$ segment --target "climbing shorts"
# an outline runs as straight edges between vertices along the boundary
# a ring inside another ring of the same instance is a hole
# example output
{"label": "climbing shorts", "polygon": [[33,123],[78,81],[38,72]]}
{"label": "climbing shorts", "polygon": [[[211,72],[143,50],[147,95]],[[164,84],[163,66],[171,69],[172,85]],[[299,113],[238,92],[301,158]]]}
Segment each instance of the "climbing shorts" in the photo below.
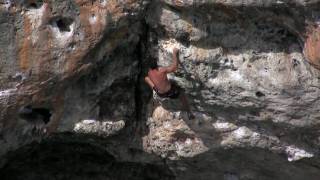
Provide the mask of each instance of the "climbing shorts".
{"label": "climbing shorts", "polygon": [[157,89],[155,87],[154,89],[157,94],[160,98],[167,98],[176,99],[178,98],[180,94],[180,90],[181,90],[179,86],[177,84],[173,83],[171,83],[171,88],[168,92],[164,93],[159,93]]}

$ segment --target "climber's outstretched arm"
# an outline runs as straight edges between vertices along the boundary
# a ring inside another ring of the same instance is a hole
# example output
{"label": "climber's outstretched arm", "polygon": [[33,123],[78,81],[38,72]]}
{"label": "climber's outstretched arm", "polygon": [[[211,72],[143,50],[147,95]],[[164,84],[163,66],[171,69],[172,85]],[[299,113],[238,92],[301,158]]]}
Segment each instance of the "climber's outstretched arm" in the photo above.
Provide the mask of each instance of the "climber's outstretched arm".
{"label": "climber's outstretched arm", "polygon": [[155,84],[154,86],[154,84],[148,76],[145,77],[145,81],[150,87],[150,88],[154,89]]}
{"label": "climber's outstretched arm", "polygon": [[178,68],[179,61],[178,56],[179,50],[176,48],[174,48],[173,51],[173,63],[169,66],[165,68],[166,72],[169,73],[175,72]]}

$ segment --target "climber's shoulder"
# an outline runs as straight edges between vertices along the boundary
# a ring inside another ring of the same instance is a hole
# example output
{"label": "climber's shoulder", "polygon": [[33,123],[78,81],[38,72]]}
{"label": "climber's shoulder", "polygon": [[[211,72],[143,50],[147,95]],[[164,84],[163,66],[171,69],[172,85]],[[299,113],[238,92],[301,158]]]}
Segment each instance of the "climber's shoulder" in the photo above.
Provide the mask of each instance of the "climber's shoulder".
{"label": "climber's shoulder", "polygon": [[159,73],[167,74],[168,72],[168,68],[166,67],[159,67],[158,69]]}
{"label": "climber's shoulder", "polygon": [[157,75],[166,74],[167,73],[167,69],[164,67],[160,67],[156,69],[151,69],[148,71],[148,75]]}

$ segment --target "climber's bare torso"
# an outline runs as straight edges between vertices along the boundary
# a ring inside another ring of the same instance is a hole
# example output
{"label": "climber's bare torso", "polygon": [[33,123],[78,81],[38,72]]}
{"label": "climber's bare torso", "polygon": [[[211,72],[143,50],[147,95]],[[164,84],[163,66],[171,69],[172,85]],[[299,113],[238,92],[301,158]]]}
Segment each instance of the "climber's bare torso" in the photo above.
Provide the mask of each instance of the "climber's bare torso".
{"label": "climber's bare torso", "polygon": [[162,98],[162,97],[174,99],[178,98],[181,100],[183,108],[187,111],[189,119],[193,119],[195,117],[194,116],[191,111],[186,97],[183,91],[181,91],[180,87],[179,87],[168,80],[167,75],[169,73],[175,72],[178,68],[178,65],[179,61],[178,56],[179,50],[175,48],[173,50],[173,62],[170,66],[164,67],[153,67],[149,69],[148,74],[145,78],[146,83],[158,94],[158,96]]}
{"label": "climber's bare torso", "polygon": [[148,73],[148,76],[150,79],[154,84],[154,88],[156,88],[159,93],[164,93],[168,92],[171,88],[171,84],[168,79],[167,77],[167,73],[166,69],[159,67],[160,68],[150,70]]}
{"label": "climber's bare torso", "polygon": [[145,78],[145,80],[150,87],[155,90],[159,93],[161,94],[166,93],[172,88],[171,82],[168,80],[167,75],[168,73],[172,73],[176,71],[178,68],[178,62],[179,64],[178,56],[179,50],[175,48],[173,51],[173,62],[170,66],[164,67],[154,67],[149,69],[148,74]]}

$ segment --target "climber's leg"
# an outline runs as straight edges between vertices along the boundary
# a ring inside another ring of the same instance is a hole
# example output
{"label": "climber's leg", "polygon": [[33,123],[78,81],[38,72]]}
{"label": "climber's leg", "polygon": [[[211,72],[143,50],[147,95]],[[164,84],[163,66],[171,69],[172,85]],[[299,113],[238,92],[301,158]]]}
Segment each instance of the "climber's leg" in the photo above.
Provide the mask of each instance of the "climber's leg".
{"label": "climber's leg", "polygon": [[191,111],[190,106],[185,93],[183,92],[185,91],[181,91],[179,97],[180,100],[183,108],[188,114],[189,121],[190,120],[191,120],[195,118],[195,117]]}

